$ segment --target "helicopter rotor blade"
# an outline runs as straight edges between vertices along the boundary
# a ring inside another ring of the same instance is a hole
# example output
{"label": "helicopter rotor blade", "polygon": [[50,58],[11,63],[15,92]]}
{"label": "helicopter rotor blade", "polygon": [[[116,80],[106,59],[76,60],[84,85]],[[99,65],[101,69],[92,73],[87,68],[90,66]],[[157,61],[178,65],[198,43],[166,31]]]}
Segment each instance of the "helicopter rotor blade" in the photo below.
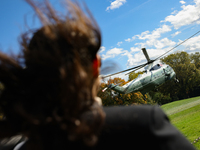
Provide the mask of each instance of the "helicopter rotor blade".
{"label": "helicopter rotor blade", "polygon": [[160,56],[155,59],[156,60],[160,59],[162,57],[168,53],[169,52],[181,45],[193,37],[199,33],[200,33],[200,31],[197,32],[188,38],[178,44],[174,47],[169,50]]}
{"label": "helicopter rotor blade", "polygon": [[143,53],[145,56],[147,60],[147,62],[150,62],[151,61],[148,54],[146,50],[146,48],[142,48]]}
{"label": "helicopter rotor blade", "polygon": [[139,68],[139,69],[145,66],[146,65],[148,64],[146,63],[135,67],[124,70],[116,73],[110,74],[105,76],[101,75],[101,78],[105,78],[118,74],[129,71],[135,69]]}
{"label": "helicopter rotor blade", "polygon": [[131,74],[131,73],[136,71],[146,66],[147,65],[149,64],[147,63],[144,64],[144,65],[136,69],[125,74],[126,75]]}

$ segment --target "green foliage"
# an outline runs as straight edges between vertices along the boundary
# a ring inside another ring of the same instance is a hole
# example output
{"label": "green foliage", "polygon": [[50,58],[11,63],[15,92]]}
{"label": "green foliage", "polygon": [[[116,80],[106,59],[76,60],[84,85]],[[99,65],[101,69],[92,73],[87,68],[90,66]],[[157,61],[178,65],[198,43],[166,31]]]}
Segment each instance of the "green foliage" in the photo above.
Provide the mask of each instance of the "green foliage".
{"label": "green foliage", "polygon": [[130,73],[129,76],[128,81],[130,81],[138,77],[139,75],[145,73],[140,71],[136,73],[134,72]]}
{"label": "green foliage", "polygon": [[161,105],[171,102],[172,100],[170,96],[170,94],[164,95],[163,93],[159,92],[155,92],[153,95],[152,93],[153,97],[153,101],[158,104]]}
{"label": "green foliage", "polygon": [[196,68],[199,69],[200,69],[200,53],[199,52],[195,52],[195,54],[191,54],[190,57],[192,63],[195,64]]}
{"label": "green foliage", "polygon": [[[195,89],[197,89],[200,85],[200,70],[196,67],[195,63],[195,61],[198,66],[198,61],[200,58],[200,57],[199,53],[197,53],[189,55],[188,53],[184,52],[178,52],[174,54],[172,54],[160,60],[169,65],[173,68],[176,73],[176,77],[178,78],[179,82],[180,83],[176,84],[172,81],[162,85],[159,89],[159,91],[165,95],[167,95],[169,94],[173,101],[178,99],[182,99],[191,97],[194,93]],[[173,87],[173,91],[172,89],[171,87]]]}
{"label": "green foliage", "polygon": [[145,95],[145,99],[147,104],[152,105],[157,104],[157,102],[151,97],[149,93],[146,93]]}

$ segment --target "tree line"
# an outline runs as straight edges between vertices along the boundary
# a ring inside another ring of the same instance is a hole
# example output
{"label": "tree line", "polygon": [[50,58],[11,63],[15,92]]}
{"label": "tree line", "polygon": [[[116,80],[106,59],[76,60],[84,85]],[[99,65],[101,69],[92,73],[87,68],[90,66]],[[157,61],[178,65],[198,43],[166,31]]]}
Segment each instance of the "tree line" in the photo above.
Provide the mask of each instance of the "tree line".
{"label": "tree line", "polygon": [[[114,105],[124,105],[147,104],[157,104],[161,105],[166,103],[192,97],[199,96],[200,94],[200,54],[199,52],[191,53],[193,54],[189,54],[186,52],[180,51],[175,53],[174,53],[167,56],[161,59],[162,62],[167,64],[171,66],[174,70],[176,74],[176,78],[177,78],[179,82],[177,83],[172,80],[166,82],[160,86],[156,89],[151,89],[153,90],[143,96],[140,92],[134,93],[124,94],[120,94],[118,96],[117,94],[113,92],[115,91],[107,90],[103,93],[102,90],[112,83],[116,84],[120,84],[122,86],[132,80],[138,77],[138,75],[144,73],[140,71],[129,74],[128,81],[126,81],[123,79],[119,78],[109,79],[106,83],[102,82],[99,89],[98,96],[101,97],[103,105],[105,106]],[[117,95],[117,96],[113,96],[113,95]]]}
{"label": "tree line", "polygon": [[150,95],[156,100],[156,102],[160,104],[164,104],[170,102],[188,98],[195,97],[200,95],[200,53],[198,52],[193,53],[189,54],[186,52],[177,52],[161,59],[161,61],[171,66],[174,70],[176,74],[176,76],[179,81],[180,82],[176,83],[173,80],[165,83],[158,88],[158,92],[154,92],[152,90]]}

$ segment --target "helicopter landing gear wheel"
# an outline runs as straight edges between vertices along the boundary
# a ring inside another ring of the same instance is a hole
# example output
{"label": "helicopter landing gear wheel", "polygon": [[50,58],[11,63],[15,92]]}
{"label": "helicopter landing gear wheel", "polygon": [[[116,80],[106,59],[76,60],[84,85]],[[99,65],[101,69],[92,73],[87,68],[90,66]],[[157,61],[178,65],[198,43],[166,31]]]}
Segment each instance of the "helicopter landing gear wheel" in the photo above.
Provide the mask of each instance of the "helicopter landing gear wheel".
{"label": "helicopter landing gear wheel", "polygon": [[175,83],[179,83],[179,81],[176,77],[174,80]]}

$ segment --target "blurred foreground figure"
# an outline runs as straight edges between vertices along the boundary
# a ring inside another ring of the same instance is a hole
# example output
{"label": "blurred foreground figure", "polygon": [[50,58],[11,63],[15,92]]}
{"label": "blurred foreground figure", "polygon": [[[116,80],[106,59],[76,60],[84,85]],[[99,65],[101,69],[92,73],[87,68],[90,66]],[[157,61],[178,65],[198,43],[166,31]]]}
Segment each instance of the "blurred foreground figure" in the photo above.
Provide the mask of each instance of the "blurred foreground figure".
{"label": "blurred foreground figure", "polygon": [[4,87],[3,91],[0,98],[0,107],[6,118],[0,121],[0,149],[41,150],[47,150],[54,149],[58,150],[77,149],[122,149],[135,148],[139,149],[184,150],[194,150],[192,146],[169,122],[166,116],[159,108],[150,106],[110,107],[103,108],[99,103],[99,98],[96,97],[99,83],[100,58],[97,53],[101,45],[101,36],[99,28],[89,12],[81,9],[79,5],[68,0],[66,2],[68,10],[66,16],[60,15],[53,9],[48,1],[41,4],[37,3],[32,0],[26,0],[34,9],[42,24],[41,28],[34,31],[32,30],[22,35],[21,45],[22,53],[17,58],[0,53],[0,80]]}

